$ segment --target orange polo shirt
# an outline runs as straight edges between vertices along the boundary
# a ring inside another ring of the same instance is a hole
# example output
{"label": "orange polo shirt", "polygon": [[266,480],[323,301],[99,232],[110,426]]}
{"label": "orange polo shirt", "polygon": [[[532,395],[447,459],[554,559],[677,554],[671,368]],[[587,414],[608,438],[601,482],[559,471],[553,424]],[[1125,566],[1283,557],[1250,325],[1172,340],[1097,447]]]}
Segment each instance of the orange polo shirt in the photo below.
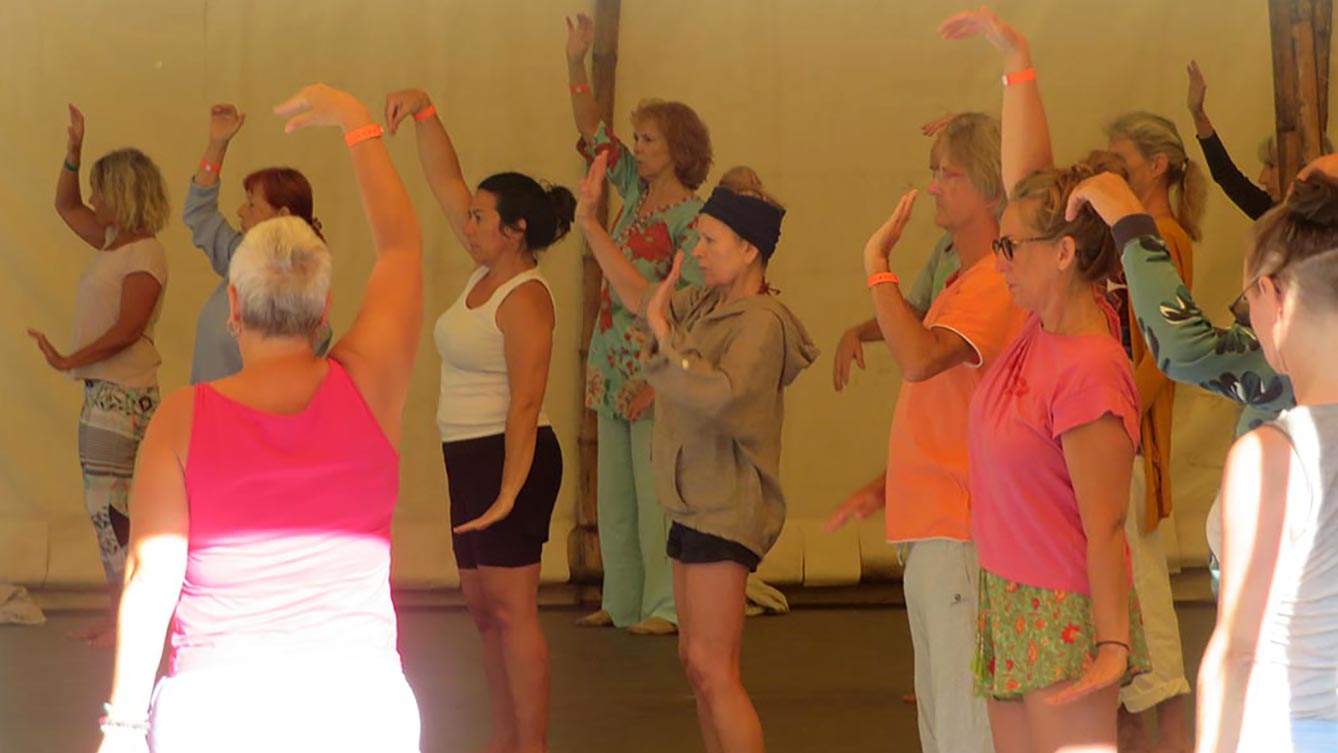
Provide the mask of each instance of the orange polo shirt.
{"label": "orange polo shirt", "polygon": [[965,339],[975,352],[975,357],[919,383],[903,382],[896,405],[890,434],[886,484],[886,529],[888,542],[901,542],[934,539],[969,540],[970,505],[967,431],[969,402],[984,373],[1020,331],[1027,313],[1016,305],[990,254],[952,278],[934,301],[923,320],[926,327],[948,329]]}

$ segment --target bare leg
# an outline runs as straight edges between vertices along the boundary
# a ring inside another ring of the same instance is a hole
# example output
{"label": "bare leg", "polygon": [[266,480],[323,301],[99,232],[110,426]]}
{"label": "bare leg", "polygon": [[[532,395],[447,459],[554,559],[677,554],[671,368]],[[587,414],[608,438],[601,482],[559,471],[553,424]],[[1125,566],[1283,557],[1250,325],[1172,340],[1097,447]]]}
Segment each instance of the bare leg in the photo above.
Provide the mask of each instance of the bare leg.
{"label": "bare leg", "polygon": [[[680,660],[684,662],[686,672],[687,644],[691,621],[691,605],[685,597],[686,579],[683,570],[685,566],[676,560],[671,560],[673,587],[679,622],[678,648]],[[714,724],[710,717],[710,708],[705,708],[698,700],[697,707],[699,725],[707,753],[722,753],[722,745],[716,733]]]}
{"label": "bare leg", "polygon": [[1148,719],[1154,712],[1150,710],[1139,714],[1130,713],[1122,704],[1118,709],[1117,728],[1117,740],[1119,753],[1149,753],[1152,749],[1150,731],[1148,727]]}
{"label": "bare leg", "polygon": [[492,621],[499,631],[507,684],[513,706],[516,753],[544,753],[547,749],[547,730],[549,710],[550,667],[549,651],[538,620],[536,599],[541,565],[537,564],[516,568],[480,567],[479,573]]}
{"label": "bare leg", "polygon": [[1118,705],[1118,685],[1106,688],[1076,701],[1060,705],[1049,702],[1048,698],[1074,683],[1065,681],[1025,695],[1023,703],[1026,711],[1035,751],[1039,753],[1063,752],[1068,753],[1116,753],[1116,713]]}
{"label": "bare leg", "polygon": [[987,700],[986,703],[994,745],[995,753],[1034,753],[1029,722],[1024,704],[1020,702],[1014,702]]}
{"label": "bare leg", "polygon": [[460,570],[462,587],[469,612],[474,620],[483,644],[483,661],[490,702],[491,738],[482,753],[513,753],[516,749],[516,733],[514,704],[508,683],[503,655],[501,632],[492,620],[487,598],[477,568]]}
{"label": "bare leg", "polygon": [[[741,682],[739,661],[744,621],[745,589],[748,572],[744,566],[731,562],[686,565],[675,561],[675,584],[682,598],[678,603],[680,623],[680,656],[693,689],[708,751],[723,753],[763,753],[764,745],[760,720]],[[682,620],[685,610],[691,614],[686,623]],[[718,748],[712,749],[712,736]]]}
{"label": "bare leg", "polygon": [[1155,750],[1159,753],[1189,753],[1192,747],[1188,716],[1188,695],[1177,695],[1162,702],[1156,707],[1157,719],[1157,744]]}

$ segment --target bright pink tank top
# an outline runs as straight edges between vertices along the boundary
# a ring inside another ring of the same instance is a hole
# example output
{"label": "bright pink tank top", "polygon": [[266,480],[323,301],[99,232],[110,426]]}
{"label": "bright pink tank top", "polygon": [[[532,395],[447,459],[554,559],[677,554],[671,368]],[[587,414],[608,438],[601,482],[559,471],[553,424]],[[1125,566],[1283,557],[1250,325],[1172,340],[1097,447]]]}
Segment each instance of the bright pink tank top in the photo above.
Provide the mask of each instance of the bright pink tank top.
{"label": "bright pink tank top", "polygon": [[338,659],[382,657],[396,661],[396,622],[389,591],[391,517],[398,493],[398,455],[342,366],[330,359],[328,374],[303,412],[293,415],[270,414],[247,407],[202,384],[195,386],[194,411],[185,477],[189,506],[188,567],[170,631],[170,674],[196,668],[331,654]]}

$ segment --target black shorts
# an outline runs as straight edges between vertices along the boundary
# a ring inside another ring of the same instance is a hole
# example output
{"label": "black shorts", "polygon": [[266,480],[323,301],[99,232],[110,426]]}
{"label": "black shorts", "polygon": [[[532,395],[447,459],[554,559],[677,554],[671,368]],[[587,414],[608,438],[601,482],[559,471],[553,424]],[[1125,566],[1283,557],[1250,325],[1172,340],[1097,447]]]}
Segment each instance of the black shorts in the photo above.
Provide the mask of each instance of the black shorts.
{"label": "black shorts", "polygon": [[733,562],[743,565],[751,572],[755,572],[761,560],[759,556],[743,545],[715,535],[700,532],[675,522],[669,530],[666,550],[669,557],[685,564],[707,564],[721,562]]}
{"label": "black shorts", "polygon": [[[473,569],[480,566],[497,567],[522,567],[539,563],[543,544],[548,538],[549,525],[563,475],[562,455],[558,441],[551,427],[538,428],[533,462],[527,479],[509,516],[484,530],[451,535],[458,569]],[[443,443],[442,447],[450,497],[450,517],[452,528],[479,517],[492,505],[500,491],[505,454],[505,435],[498,434],[479,438]]]}

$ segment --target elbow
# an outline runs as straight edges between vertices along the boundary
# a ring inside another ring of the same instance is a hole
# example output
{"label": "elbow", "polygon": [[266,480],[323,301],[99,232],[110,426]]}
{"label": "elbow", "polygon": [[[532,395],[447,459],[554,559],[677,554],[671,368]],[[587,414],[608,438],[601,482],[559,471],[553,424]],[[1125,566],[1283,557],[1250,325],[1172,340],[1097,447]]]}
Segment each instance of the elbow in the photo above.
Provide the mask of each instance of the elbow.
{"label": "elbow", "polygon": [[514,420],[526,423],[536,422],[542,410],[542,396],[538,397],[513,397],[509,409],[509,416]]}
{"label": "elbow", "polygon": [[117,352],[132,345],[142,337],[145,327],[143,326],[135,327],[117,327],[109,333],[109,345],[113,347]]}
{"label": "elbow", "polygon": [[930,358],[922,357],[907,360],[903,365],[903,380],[909,383],[919,383],[931,379],[944,371],[943,365]]}
{"label": "elbow", "polygon": [[934,376],[936,372],[931,373],[930,369],[918,364],[908,364],[903,369],[903,380],[908,383],[920,383],[926,381]]}

